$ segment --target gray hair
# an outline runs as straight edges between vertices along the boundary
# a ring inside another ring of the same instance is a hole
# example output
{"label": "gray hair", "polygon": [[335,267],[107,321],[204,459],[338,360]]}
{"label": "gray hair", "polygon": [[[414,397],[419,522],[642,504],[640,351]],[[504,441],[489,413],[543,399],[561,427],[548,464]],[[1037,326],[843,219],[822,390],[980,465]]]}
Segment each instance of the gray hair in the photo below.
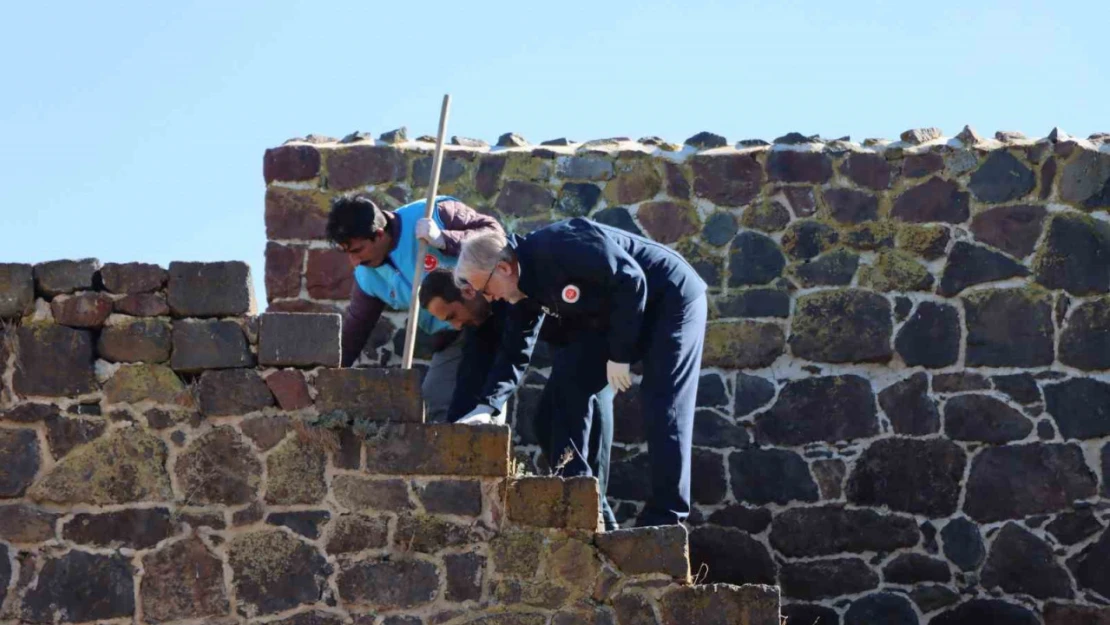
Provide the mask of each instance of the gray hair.
{"label": "gray hair", "polygon": [[462,245],[457,264],[454,270],[454,280],[456,285],[460,287],[470,286],[463,276],[470,273],[490,273],[499,262],[512,260],[513,255],[505,235],[499,232],[492,232],[471,237],[465,240]]}

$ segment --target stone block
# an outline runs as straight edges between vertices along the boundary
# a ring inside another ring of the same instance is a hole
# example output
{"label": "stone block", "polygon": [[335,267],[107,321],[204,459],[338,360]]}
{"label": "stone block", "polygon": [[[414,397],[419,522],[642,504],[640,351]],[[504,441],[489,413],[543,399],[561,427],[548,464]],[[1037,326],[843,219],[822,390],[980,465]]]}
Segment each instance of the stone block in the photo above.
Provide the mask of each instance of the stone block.
{"label": "stone block", "polygon": [[704,525],[691,530],[689,542],[691,569],[699,572],[699,584],[725,583],[739,585],[748,584],[777,584],[776,566],[766,546],[743,531],[735,528]]}
{"label": "stone block", "polygon": [[143,559],[144,574],[140,595],[145,620],[155,623],[226,615],[230,608],[224,585],[224,572],[221,560],[211,553],[198,537],[171,544],[157,552],[146,555]]}
{"label": "stone block", "polygon": [[734,207],[747,205],[758,196],[764,179],[763,168],[753,154],[723,154],[721,155],[695,155],[690,161],[694,177],[694,192],[696,196],[707,199],[720,206]]}
{"label": "stone block", "polygon": [[781,553],[790,557],[807,557],[838,554],[844,552],[861,553],[870,551],[887,552],[914,546],[919,542],[920,534],[916,523],[912,517],[881,514],[875,510],[857,509],[846,509],[836,504],[818,507],[795,508],[778,513],[774,518],[770,535],[770,544]]}
{"label": "stone block", "polygon": [[539,530],[525,530],[510,527],[496,535],[490,542],[490,552],[495,571],[499,576],[506,577],[530,578],[535,577],[544,548],[546,537],[544,532]]}
{"label": "stone block", "polygon": [[233,573],[234,587],[240,615],[249,616],[271,614],[292,609],[303,604],[314,604],[321,601],[331,569],[324,557],[313,547],[281,530],[267,530],[238,536],[231,540],[228,549],[228,561]]}
{"label": "stone block", "polygon": [[773,323],[745,321],[736,322],[718,322],[707,325],[704,343],[703,366],[730,368],[761,368],[771,365],[785,351],[785,336],[781,327]]}
{"label": "stone block", "polygon": [[223,317],[255,314],[256,309],[250,268],[245,262],[233,261],[204,263],[198,262],[174,262],[170,264],[168,274],[168,301],[172,314],[176,317]]}
{"label": "stone block", "polygon": [[965,311],[967,330],[966,366],[1011,367],[1033,367],[1051,364],[1054,359],[1054,329],[1050,294],[1031,289],[999,289],[972,293],[965,297]]}
{"label": "stone block", "polygon": [[1062,436],[1067,439],[1096,439],[1110,435],[1110,384],[1092,378],[1072,378],[1056,384],[1044,386],[1047,409],[1055,421]]}
{"label": "stone block", "polygon": [[967,460],[965,452],[956,444],[947,440],[884,439],[873,442],[861,455],[848,480],[847,497],[850,502],[860,505],[875,506],[887,506],[892,510],[913,513],[935,518],[947,516],[956,511],[960,492],[960,486]]}
{"label": "stone block", "polygon": [[690,573],[687,531],[682,525],[618,530],[595,535],[595,544],[624,574],[631,575],[665,574],[679,581],[688,581]]}
{"label": "stone block", "polygon": [[309,407],[313,404],[304,375],[298,370],[283,370],[274,372],[265,378],[265,382],[276,399],[278,405],[282,410],[293,411]]}
{"label": "stone block", "polygon": [[0,434],[0,458],[4,459],[0,471],[0,498],[16,498],[22,496],[31,485],[41,465],[41,453],[36,432],[30,429],[1,429]]}
{"label": "stone block", "polygon": [[[663,244],[671,244],[696,233],[700,230],[700,220],[694,207],[690,204],[667,201],[650,201],[639,205],[636,215],[645,230],[652,239]],[[732,237],[726,237],[722,245]]]}
{"label": "stone block", "polygon": [[499,212],[505,215],[515,217],[531,217],[545,215],[555,206],[557,198],[553,191],[540,184],[513,180],[504,183],[494,207]]}
{"label": "stone block", "polygon": [[1110,255],[1110,225],[1092,217],[1071,212],[1056,213],[1049,223],[1048,230],[1033,260],[1033,267],[1037,282],[1050,289],[1063,289],[1075,297],[1110,292],[1110,264],[1106,260]]}
{"label": "stone block", "polygon": [[949,583],[952,577],[948,564],[943,560],[916,553],[903,553],[892,560],[882,568],[884,581],[888,583],[910,585],[926,582]]}
{"label": "stone block", "polygon": [[173,325],[173,351],[170,362],[174,370],[189,373],[212,369],[238,368],[254,366],[254,357],[251,353],[246,337],[241,326],[234,321],[226,320],[208,320],[204,321],[182,320],[174,320]]}
{"label": "stone block", "polygon": [[795,599],[812,600],[836,597],[844,595],[861,593],[878,587],[880,582],[878,575],[863,559],[854,557],[843,557],[782,564],[780,571],[780,582],[783,595]]}
{"label": "stone block", "polygon": [[746,228],[757,230],[768,233],[778,232],[787,226],[790,222],[792,217],[788,209],[780,201],[770,201],[757,203],[745,209],[741,216],[740,223]]}
{"label": "stone block", "polygon": [[357,552],[372,549],[380,549],[388,546],[389,518],[383,516],[375,517],[356,514],[340,516],[333,521],[329,528],[326,543],[326,550],[329,555]]}
{"label": "stone block", "polygon": [[1089,371],[1110,369],[1110,297],[1104,297],[1084,302],[1077,306],[1069,317],[1060,337],[1059,352],[1060,361],[1070,366]]}
{"label": "stone block", "polygon": [[376,185],[405,179],[407,172],[407,166],[403,153],[393,147],[357,145],[341,149],[327,150],[325,158],[325,166],[327,171],[329,187],[340,191],[362,187],[366,185]]}
{"label": "stone block", "polygon": [[28,496],[35,501],[59,504],[86,504],[97,505],[120,504],[144,501],[170,501],[173,497],[166,466],[167,451],[165,443],[144,430],[132,427],[115,431],[75,450],[43,476],[28,492]]}
{"label": "stone block", "polygon": [[133,509],[97,514],[83,513],[75,515],[62,529],[62,538],[80,544],[112,548],[125,547],[138,550],[151,548],[177,533],[177,523],[172,520],[168,508],[152,508],[148,509]]}
{"label": "stone block", "polygon": [[50,512],[28,504],[17,504],[0,505],[0,539],[12,543],[39,543],[54,539],[56,522],[62,515],[58,513]]}
{"label": "stone block", "polygon": [[75,448],[94,440],[103,434],[106,428],[104,421],[100,419],[71,418],[67,416],[52,416],[46,420],[47,439],[51,452],[55,459],[61,459]]}
{"label": "stone block", "polygon": [[402,479],[373,479],[360,476],[340,475],[334,478],[332,488],[336,501],[342,506],[352,511],[367,511],[372,510],[390,512],[405,512],[415,509],[407,483]]}
{"label": "stone block", "polygon": [[202,374],[199,385],[200,411],[207,416],[225,416],[242,415],[274,406],[274,399],[267,385],[256,371],[244,369],[228,369],[230,370],[207,371]]}
{"label": "stone block", "polygon": [[446,586],[444,598],[448,601],[455,602],[476,601],[480,600],[485,576],[486,558],[476,553],[464,553],[460,554],[452,554],[444,556],[444,562],[446,578]]}
{"label": "stone block", "polygon": [[325,477],[326,457],[322,451],[307,444],[295,437],[287,440],[268,455],[266,460],[268,477],[265,500],[269,504],[281,505],[318,504],[324,500],[328,489]]}
{"label": "stone block", "polygon": [[93,364],[94,359],[92,334],[88,331],[78,330],[51,324],[33,324],[19,327],[16,335],[18,342],[16,364],[13,381],[13,387],[16,393],[23,396],[76,396],[94,391],[96,387]]}
{"label": "stone block", "polygon": [[313,145],[293,144],[267,149],[264,156],[263,169],[264,179],[267,184],[277,181],[298,181],[311,180],[317,176],[320,170],[321,160],[320,152]]}
{"label": "stone block", "polygon": [[811,360],[834,363],[851,362],[887,362],[891,357],[890,339],[893,329],[890,301],[880,295],[862,290],[847,289],[809,294],[798,298],[789,344],[794,356]]}
{"label": "stone block", "polygon": [[365,419],[394,422],[422,422],[424,417],[420,372],[414,369],[410,370],[378,368],[362,369],[325,369],[318,372],[315,382],[317,392],[316,407],[321,414],[343,411],[349,419]]}
{"label": "stone block", "polygon": [[339,367],[341,358],[341,315],[330,314],[264,313],[260,318],[259,349],[259,364],[266,366]]}
{"label": "stone block", "polygon": [[337,249],[310,249],[308,253],[308,257],[305,274],[305,286],[311,298],[326,300],[345,300],[350,297],[353,281],[353,272],[346,254]]}
{"label": "stone block", "polygon": [[787,382],[772,408],[756,416],[756,440],[762,444],[798,446],[817,441],[831,442],[871,437],[879,432],[874,396],[870,383],[863,377],[852,375],[807,378]]}
{"label": "stone block", "polygon": [[662,178],[651,160],[643,159],[638,159],[618,164],[614,178],[606,184],[604,193],[609,205],[629,205],[648,200],[656,196],[662,188]]}
{"label": "stone block", "polygon": [[110,362],[132,363],[141,362],[156,364],[165,362],[170,359],[172,344],[171,326],[167,321],[156,319],[127,319],[104,327],[100,334],[97,345],[97,352],[99,357]]}
{"label": "stone block", "polygon": [[782,237],[782,247],[793,259],[811,259],[832,248],[839,240],[839,234],[835,229],[824,223],[810,219],[792,223]]}
{"label": "stone block", "polygon": [[487,542],[494,532],[482,524],[471,522],[456,522],[429,515],[416,513],[414,514],[403,514],[398,517],[394,538],[395,548],[418,553],[435,554],[447,549],[459,548]]}
{"label": "stone block", "polygon": [[508,493],[508,511],[510,521],[519,524],[540,527],[595,530],[597,526],[599,500],[596,480],[592,478],[531,477],[510,481]]}
{"label": "stone block", "polygon": [[982,246],[958,240],[953,247],[942,275],[938,293],[950,297],[958,294],[968,287],[980,284],[1027,276],[1031,272],[1018,262],[1002,254]]}
{"label": "stone block", "polygon": [[832,161],[828,154],[821,152],[805,152],[790,150],[774,150],[768,156],[766,168],[769,180],[794,183],[809,183],[822,184],[828,182],[832,175]]}
{"label": "stone block", "polygon": [[175,467],[176,476],[188,502],[193,505],[242,505],[255,500],[261,481],[262,466],[248,444],[230,427],[225,426],[214,429],[194,441],[177,460]]}
{"label": "stone block", "polygon": [[1068,599],[1074,596],[1071,580],[1066,569],[1056,560],[1052,547],[1027,529],[1012,522],[1003,526],[994,539],[986,562],[981,573],[981,585],[986,588],[998,587],[1009,593],[1030,595],[1039,599],[1058,598]]}
{"label": "stone block", "polygon": [[169,307],[164,296],[160,293],[142,293],[129,295],[114,301],[113,308],[115,313],[139,317],[156,317],[169,315]]}
{"label": "stone block", "polygon": [[41,263],[35,265],[33,271],[37,292],[49,298],[58,295],[90,290],[94,289],[96,273],[100,268],[100,263],[97,259],[90,258],[78,260],[60,260]]}
{"label": "stone block", "polygon": [[860,284],[878,291],[931,291],[935,281],[933,275],[909,253],[897,250],[882,250],[873,264],[864,268],[860,275]]}
{"label": "stone block", "polygon": [[1029,205],[995,207],[976,215],[971,222],[971,230],[977,240],[992,246],[1018,259],[1024,258],[1033,252],[1036,243],[1040,237],[1047,212],[1043,206]]}
{"label": "stone block", "polygon": [[320,526],[328,522],[332,514],[326,510],[307,510],[303,511],[277,512],[271,513],[266,517],[267,524],[287,527],[298,534],[314,540],[320,537]]}
{"label": "stone block", "polygon": [[473,426],[450,424],[428,424],[405,423],[384,426],[380,433],[366,441],[367,473],[432,475],[508,477],[510,436],[506,426]]}
{"label": "stone block", "polygon": [[940,431],[940,417],[936,402],[928,394],[929,379],[926,373],[919,372],[882,390],[879,394],[879,403],[892,425],[895,433],[907,435],[927,435]]}
{"label": "stone block", "polygon": [[739,234],[731,243],[729,255],[729,287],[769,284],[781,275],[786,261],[777,243],[768,236],[753,231],[746,231]]}
{"label": "stone block", "polygon": [[1110,625],[1110,608],[1056,603],[1047,603],[1044,608],[1044,619],[1045,625]]}
{"label": "stone block", "polygon": [[296,189],[270,186],[266,189],[264,215],[267,240],[324,240],[328,213],[330,209],[330,195],[316,190]]}
{"label": "stone block", "polygon": [[960,342],[959,314],[955,307],[944,303],[924,301],[919,304],[913,314],[899,330],[895,338],[895,348],[908,366],[923,366],[929,368],[942,368],[955,364],[959,356]]}
{"label": "stone block", "polygon": [[1032,191],[1036,185],[1036,178],[1032,170],[1007,150],[994,150],[971,176],[968,187],[979,201],[991,203],[1001,203],[1020,199]]}
{"label": "stone block", "polygon": [[891,215],[896,219],[907,222],[916,223],[938,222],[957,223],[966,222],[970,216],[968,192],[962,191],[958,183],[934,177],[924,183],[908,189],[895,199]]}
{"label": "stone block", "polygon": [[1039,625],[1040,619],[1031,611],[1023,606],[996,599],[971,599],[954,608],[942,612],[929,621],[933,625],[975,625],[983,623],[1005,623],[1009,625]]}
{"label": "stone block", "polygon": [[445,514],[476,517],[481,514],[483,505],[481,482],[474,480],[461,480],[445,479],[443,480],[433,480],[423,484],[414,484],[414,489],[426,512],[434,514]]}
{"label": "stone block", "polygon": [[284,416],[260,416],[242,421],[239,425],[242,432],[253,441],[260,451],[269,451],[284,439],[291,428],[291,422],[289,418]]}
{"label": "stone block", "polygon": [[34,308],[35,294],[32,264],[0,263],[0,319],[12,319],[21,317],[31,312]]}
{"label": "stone block", "polygon": [[134,579],[129,559],[121,554],[106,555],[92,554],[74,550],[63,555],[48,557],[37,577],[38,583],[26,591],[20,611],[20,618],[26,622],[41,623],[56,623],[56,615],[64,614],[68,622],[76,623],[133,617],[135,609]]}
{"label": "stone block", "polygon": [[185,385],[171,369],[163,365],[153,364],[122,365],[104,385],[104,393],[105,401],[110,404],[127,403],[138,403],[149,401],[159,404],[168,404],[185,407],[192,407],[193,400]]}
{"label": "stone block", "polygon": [[749,449],[732,453],[729,457],[732,490],[737,500],[763,505],[770,503],[786,504],[792,501],[817,501],[819,497],[818,488],[804,459],[793,451],[777,449]]}
{"label": "stone block", "polygon": [[117,294],[127,294],[148,293],[161,290],[165,286],[168,276],[166,270],[155,264],[136,263],[107,263],[100,269],[100,274],[105,290]]}
{"label": "stone block", "polygon": [[886,625],[915,625],[919,623],[917,613],[910,601],[902,593],[888,592],[878,592],[853,600],[845,614],[844,625],[870,625],[876,623],[882,623]]}
{"label": "stone block", "polygon": [[97,328],[101,326],[111,313],[113,309],[113,302],[109,296],[103,293],[84,293],[75,295],[55,297],[50,304],[52,315],[55,322],[61,325],[79,328]]}
{"label": "stone block", "polygon": [[980,442],[991,444],[1000,444],[1025,439],[1033,430],[1033,423],[1020,412],[999,399],[987,395],[966,394],[953,397],[947,400],[944,411],[945,435],[954,440]]}
{"label": "stone block", "polygon": [[373,560],[351,563],[340,570],[337,583],[340,596],[349,604],[362,605],[379,610],[394,610],[415,608],[432,602],[438,594],[440,584],[438,567],[431,562],[409,558],[396,558],[386,561]]}
{"label": "stone block", "polygon": [[847,224],[855,224],[878,219],[879,215],[879,201],[875,195],[850,189],[836,188],[823,191],[824,202],[829,208],[829,214],[837,222]]}
{"label": "stone block", "polygon": [[662,625],[681,625],[695,623],[699,625],[776,625],[780,624],[779,591],[774,586],[753,584],[742,586],[734,586],[722,584],[679,587],[671,590],[660,598],[659,602]]}
{"label": "stone block", "polygon": [[1078,445],[1034,444],[984,448],[973,460],[967,482],[964,509],[966,513],[981,524],[1009,519],[1020,519],[1028,516],[1063,511],[1072,506],[1075,501],[1095,496],[1098,481],[1084,459],[1082,450]]}
{"label": "stone block", "polygon": [[280,298],[294,298],[299,296],[301,292],[302,275],[306,252],[305,248],[297,246],[286,246],[268,241],[265,252],[265,286],[268,303]]}
{"label": "stone block", "polygon": [[850,251],[841,248],[794,266],[793,271],[804,287],[839,285],[849,285],[859,266],[859,255]]}

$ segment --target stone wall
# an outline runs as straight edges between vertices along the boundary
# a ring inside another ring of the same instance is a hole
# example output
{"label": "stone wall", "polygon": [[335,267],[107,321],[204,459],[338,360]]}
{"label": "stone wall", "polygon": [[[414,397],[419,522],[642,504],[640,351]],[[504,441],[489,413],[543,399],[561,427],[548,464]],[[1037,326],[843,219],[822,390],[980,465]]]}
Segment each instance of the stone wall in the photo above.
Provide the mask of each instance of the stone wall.
{"label": "stone wall", "polygon": [[[890,623],[1077,622],[1109,623],[1110,554],[1110,222],[1110,145],[1107,134],[1076,140],[1059,131],[1034,141],[1011,132],[984,139],[969,128],[953,139],[926,128],[905,133],[900,141],[826,141],[793,133],[773,142],[743,141],[731,147],[722,137],[703,132],[677,147],[657,138],[530,144],[507,134],[494,146],[457,138],[445,156],[441,187],[520,232],[579,214],[651,237],[684,253],[713,289],[695,435],[692,558],[708,581],[782,584],[785,613],[804,623]],[[376,140],[359,132],[339,141],[312,136],[266,151],[267,295],[271,311],[336,310],[344,306],[351,280],[344,259],[321,240],[329,195],[364,189],[390,207],[425,196],[433,143],[394,131]],[[611,498],[622,519],[632,518],[648,490],[643,431],[635,393],[619,397]],[[543,356],[516,400],[513,432],[518,451],[536,456],[530,419],[546,365]],[[373,362],[395,364],[404,320],[396,316],[382,323],[366,353]]]}
{"label": "stone wall", "polygon": [[779,625],[778,589],[765,585],[691,584],[686,530],[678,527],[595,534],[598,516],[597,482],[591,478],[523,477],[512,459],[508,427],[424,424],[418,372],[384,368],[339,369],[340,316],[332,314],[255,314],[249,270],[244,263],[172,263],[167,271],[151,264],[107,264],[90,259],[28,265],[0,263],[0,623],[278,623],[282,625],[683,625]]}

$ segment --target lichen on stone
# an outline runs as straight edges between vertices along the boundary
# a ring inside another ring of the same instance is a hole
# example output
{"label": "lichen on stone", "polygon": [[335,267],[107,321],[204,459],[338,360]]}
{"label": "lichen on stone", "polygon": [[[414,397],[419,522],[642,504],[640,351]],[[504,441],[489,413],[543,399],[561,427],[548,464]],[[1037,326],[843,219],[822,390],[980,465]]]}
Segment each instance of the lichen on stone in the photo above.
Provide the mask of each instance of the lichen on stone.
{"label": "lichen on stone", "polygon": [[895,250],[883,250],[874,264],[861,270],[860,277],[860,286],[867,286],[880,291],[929,291],[936,280],[928,270],[907,253]]}

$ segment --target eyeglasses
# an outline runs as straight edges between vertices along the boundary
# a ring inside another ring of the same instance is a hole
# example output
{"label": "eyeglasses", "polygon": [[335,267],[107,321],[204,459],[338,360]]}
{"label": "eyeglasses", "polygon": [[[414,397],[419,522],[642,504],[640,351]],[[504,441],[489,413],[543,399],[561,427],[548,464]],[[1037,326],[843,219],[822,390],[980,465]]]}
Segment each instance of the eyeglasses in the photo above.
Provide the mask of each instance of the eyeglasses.
{"label": "eyeglasses", "polygon": [[495,264],[489,273],[485,282],[481,289],[476,288],[473,284],[466,280],[463,281],[479,294],[486,298],[492,298],[493,296],[487,292],[487,289],[497,268],[497,264]]}

